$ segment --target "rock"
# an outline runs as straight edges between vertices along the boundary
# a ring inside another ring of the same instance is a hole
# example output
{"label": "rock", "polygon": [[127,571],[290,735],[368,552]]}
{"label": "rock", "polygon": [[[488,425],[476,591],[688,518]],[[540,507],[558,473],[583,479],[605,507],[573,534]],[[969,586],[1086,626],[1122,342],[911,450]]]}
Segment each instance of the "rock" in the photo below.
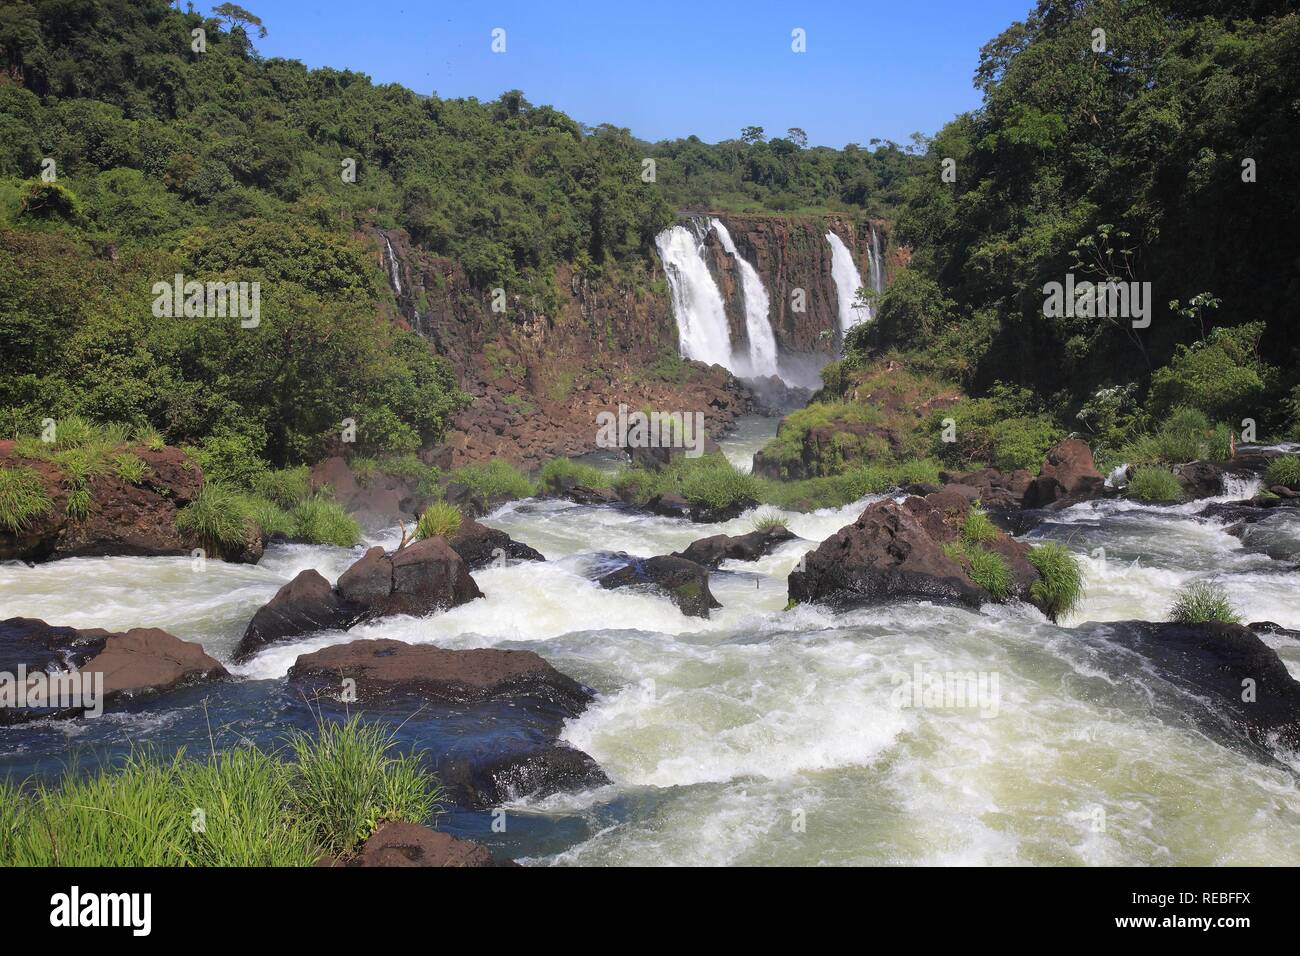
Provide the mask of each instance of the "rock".
{"label": "rock", "polygon": [[755,561],[773,551],[781,544],[798,537],[785,526],[779,525],[737,536],[719,534],[694,541],[682,552],[675,552],[674,556],[684,558],[711,569],[716,568],[725,560]]}
{"label": "rock", "polygon": [[1061,501],[1075,502],[1098,496],[1103,492],[1105,479],[1096,469],[1092,454],[1086,442],[1071,438],[1062,441],[1049,450],[1038,477],[1031,481],[1024,494],[1021,505],[1025,508],[1043,508]]}
{"label": "rock", "polygon": [[[83,674],[102,674],[103,701],[150,692],[163,692],[182,686],[225,677],[227,673],[220,663],[205,653],[199,643],[183,641],[157,628],[136,628],[123,633],[112,633],[102,629],[76,629],[50,625],[38,619],[13,618],[0,622],[0,671],[16,676],[21,666],[29,674],[77,671]],[[0,707],[0,726],[45,717],[71,718],[82,715],[82,708]]]}
{"label": "rock", "polygon": [[1222,467],[1211,462],[1197,461],[1177,466],[1173,470],[1188,496],[1192,498],[1203,498],[1216,496],[1223,493],[1223,481],[1224,471]]}
{"label": "rock", "polygon": [[671,554],[643,559],[635,558],[626,566],[599,578],[600,585],[607,589],[631,586],[645,586],[664,593],[685,615],[708,618],[710,609],[723,606],[713,597],[709,588],[708,571],[698,563]]}
{"label": "rock", "polygon": [[[0,560],[44,561],[77,556],[155,556],[187,554],[199,543],[176,528],[177,512],[196,497],[203,484],[201,471],[180,449],[169,447],[155,450],[140,445],[128,449],[146,464],[146,475],[135,485],[109,473],[92,476],[88,488],[91,500],[87,516],[79,518],[67,514],[68,494],[59,469],[51,462],[17,456],[14,441],[0,441],[0,467],[29,469],[37,474],[52,504],[44,513],[32,517],[20,531],[0,527]],[[260,539],[256,551],[260,557]]]}
{"label": "rock", "polygon": [[186,642],[158,628],[133,628],[124,633],[108,635],[103,650],[80,668],[83,673],[103,672],[105,696],[166,691],[177,687],[228,676],[224,667],[205,652],[199,642]]}
{"label": "rock", "polygon": [[500,558],[527,561],[545,561],[544,555],[525,544],[515,541],[505,532],[485,526],[468,517],[463,519],[460,528],[446,541],[463,560],[471,571],[492,565]]}
{"label": "rock", "polygon": [[1259,622],[1252,622],[1246,625],[1251,632],[1258,634],[1267,634],[1285,637],[1295,640],[1300,640],[1300,630],[1289,629],[1271,621],[1263,621]]}
{"label": "rock", "polygon": [[658,515],[668,517],[685,518],[690,516],[691,506],[682,496],[669,492],[656,495],[649,499],[645,505],[645,510]]}
{"label": "rock", "polygon": [[706,505],[694,505],[690,507],[689,517],[692,522],[699,523],[718,523],[733,520],[745,512],[757,506],[759,502],[752,498],[744,498],[724,507],[716,508]]}
{"label": "rock", "polygon": [[[1107,637],[1143,655],[1155,664],[1162,675],[1189,692],[1195,700],[1204,701],[1213,714],[1257,745],[1267,747],[1277,744],[1292,750],[1300,748],[1300,684],[1291,677],[1283,661],[1254,633],[1242,625],[1217,623],[1194,625],[1130,621],[1105,624]],[[1246,685],[1254,689],[1253,701],[1243,700]]]}
{"label": "rock", "polygon": [[[642,468],[653,471],[661,470],[687,457],[687,449],[680,447],[625,447],[621,449],[629,455],[632,467]],[[702,445],[701,455],[721,454],[721,446],[714,440],[706,436]]]}
{"label": "rock", "polygon": [[322,575],[312,568],[301,572],[277,591],[271,601],[258,610],[249,624],[234,655],[236,661],[244,660],[267,644],[322,630],[347,629],[364,615],[365,608],[342,598]]}
{"label": "rock", "polygon": [[577,504],[596,505],[611,505],[623,503],[621,498],[611,491],[603,489],[594,489],[581,485],[575,484],[564,493],[564,497]]}
{"label": "rock", "polygon": [[[958,491],[971,502],[979,501],[982,507],[992,514],[1019,510],[1023,498],[1033,479],[1027,471],[1020,469],[1007,473],[994,468],[986,468],[974,471],[958,473],[940,472],[940,480],[945,488]],[[930,487],[923,490],[922,494],[929,493],[937,489]]]}
{"label": "rock", "polygon": [[403,821],[389,821],[381,824],[366,842],[354,858],[346,864],[350,867],[492,867],[498,865],[487,848],[475,842],[457,838],[422,825]]}
{"label": "rock", "polygon": [[440,780],[457,794],[459,804],[474,808],[488,808],[525,797],[542,798],[556,793],[585,790],[609,784],[609,780],[594,759],[585,753],[562,743],[555,743],[520,753],[511,753],[480,763],[463,760],[454,763],[439,772]]}
{"label": "rock", "polygon": [[366,619],[397,614],[422,615],[456,606],[483,596],[470,574],[465,561],[441,537],[419,540],[391,554],[378,547],[373,547],[338,578],[337,591],[344,601],[364,607]]}
{"label": "rock", "polygon": [[[959,530],[970,506],[962,494],[947,489],[924,498],[910,497],[900,502],[885,500],[870,504],[855,523],[842,529],[805,557],[804,570],[795,569],[788,578],[790,599],[842,608],[912,600],[928,600],[977,607],[996,598],[970,578],[963,564],[946,554],[944,546],[959,541]],[[1012,575],[1011,598],[1025,599],[1037,573],[1025,558],[1030,548],[1001,533],[984,547],[1001,555]]]}
{"label": "rock", "polygon": [[338,686],[342,678],[353,678],[360,693],[366,695],[416,694],[436,701],[464,702],[503,698],[535,697],[555,704],[571,717],[583,711],[595,693],[561,673],[532,651],[488,649],[447,650],[430,645],[413,645],[391,639],[367,639],[327,647],[298,657],[289,674],[290,681],[318,686]]}

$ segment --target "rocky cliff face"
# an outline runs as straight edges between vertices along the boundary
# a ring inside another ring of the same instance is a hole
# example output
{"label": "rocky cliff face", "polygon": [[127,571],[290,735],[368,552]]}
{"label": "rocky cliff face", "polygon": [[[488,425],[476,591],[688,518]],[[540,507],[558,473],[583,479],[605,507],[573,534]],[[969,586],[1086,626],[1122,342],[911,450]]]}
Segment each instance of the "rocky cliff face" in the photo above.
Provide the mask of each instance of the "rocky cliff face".
{"label": "rocky cliff face", "polygon": [[[744,215],[723,213],[716,215],[726,226],[740,255],[755,267],[769,294],[771,323],[779,347],[785,352],[833,354],[838,346],[838,298],[831,271],[832,253],[825,236],[828,230],[836,233],[851,251],[865,283],[871,274],[868,252],[872,243],[871,229],[876,229],[885,283],[891,281],[899,260],[887,223],[881,220],[858,222],[847,216],[788,217],[773,215]],[[740,277],[732,257],[728,255],[712,231],[705,240],[711,267],[723,295],[734,341],[745,341],[745,316]],[[803,290],[803,311],[797,310],[796,290]]]}

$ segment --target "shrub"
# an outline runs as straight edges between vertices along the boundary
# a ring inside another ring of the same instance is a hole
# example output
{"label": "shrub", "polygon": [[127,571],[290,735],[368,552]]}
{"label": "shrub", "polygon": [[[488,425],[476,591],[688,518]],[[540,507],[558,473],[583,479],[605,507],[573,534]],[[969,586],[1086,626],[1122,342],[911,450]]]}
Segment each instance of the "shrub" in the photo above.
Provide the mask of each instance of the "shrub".
{"label": "shrub", "polygon": [[1062,432],[1052,420],[1043,416],[1035,416],[1008,419],[998,423],[991,428],[993,449],[989,463],[994,467],[1007,472],[1022,468],[1037,473],[1051,447],[1060,439]]}
{"label": "shrub", "polygon": [[139,484],[143,479],[148,469],[144,461],[135,454],[128,452],[123,452],[114,456],[112,463],[113,473],[122,480],[134,485]]}
{"label": "shrub", "polygon": [[52,505],[52,501],[46,490],[39,474],[30,467],[0,468],[0,525],[12,532],[18,532],[26,528],[33,518],[48,511]]}
{"label": "shrub", "polygon": [[1178,346],[1168,366],[1156,370],[1152,375],[1149,404],[1153,414],[1160,415],[1180,406],[1192,407],[1213,418],[1234,421],[1269,403],[1269,397],[1276,385],[1277,370],[1260,360],[1258,345],[1265,328],[1265,322],[1252,322],[1233,328],[1214,328],[1206,338],[1189,346]]}
{"label": "shrub", "polygon": [[267,499],[282,508],[291,508],[310,497],[312,492],[309,469],[305,465],[275,470],[267,470],[255,476],[251,486],[258,496]]}
{"label": "shrub", "polygon": [[433,502],[421,513],[415,529],[415,539],[420,539],[432,537],[451,537],[462,526],[463,516],[457,507],[446,502]]}
{"label": "shrub", "polygon": [[1300,456],[1292,455],[1284,455],[1276,458],[1270,463],[1265,476],[1265,483],[1270,486],[1281,485],[1294,490],[1300,490]]}
{"label": "shrub", "polygon": [[716,509],[725,509],[740,504],[757,502],[761,489],[754,476],[737,471],[729,462],[719,456],[720,462],[708,466],[692,468],[685,476],[681,485],[681,494],[693,505]]}
{"label": "shrub", "polygon": [[364,724],[357,714],[344,723],[321,724],[315,737],[298,731],[289,744],[295,759],[292,807],[311,828],[319,845],[332,854],[348,853],[364,840],[384,821],[425,822],[439,809],[442,792],[435,779],[421,768],[416,758],[392,754],[396,744],[394,733],[377,724]]}
{"label": "shrub", "polygon": [[752,530],[765,532],[779,528],[788,528],[788,519],[783,515],[774,511],[764,511],[755,515],[751,524]]}
{"label": "shrub", "polygon": [[487,500],[507,500],[531,497],[535,492],[533,485],[518,469],[502,459],[494,459],[486,463],[468,465],[451,472],[450,481],[463,484],[482,495]]}
{"label": "shrub", "polygon": [[1083,597],[1082,573],[1076,556],[1061,543],[1048,541],[1032,548],[1027,558],[1038,572],[1039,578],[1030,587],[1030,598],[1043,609],[1048,618],[1054,622],[1067,615],[1077,608]]}
{"label": "shrub", "polygon": [[976,508],[972,508],[967,515],[960,532],[963,542],[969,545],[977,545],[998,539],[1000,531],[983,510]]}
{"label": "shrub", "polygon": [[359,525],[337,502],[318,497],[301,502],[293,508],[290,514],[294,524],[293,536],[314,544],[326,544],[349,548],[360,540],[361,532]]}
{"label": "shrub", "polygon": [[187,452],[199,465],[203,472],[205,480],[246,488],[255,488],[258,480],[267,471],[267,464],[259,456],[262,444],[249,435],[220,427],[202,441],[200,448],[186,448]]}
{"label": "shrub", "polygon": [[179,530],[194,534],[204,547],[216,553],[242,544],[249,530],[251,521],[245,499],[236,491],[220,483],[210,482],[204,484],[198,495],[177,514],[176,523]]}
{"label": "shrub", "polygon": [[565,484],[574,484],[595,489],[608,489],[612,487],[613,476],[587,464],[579,463],[566,458],[556,458],[546,462],[539,473],[539,484],[542,490],[552,493],[562,493]]}
{"label": "shrub", "polygon": [[1176,500],[1181,497],[1182,488],[1176,476],[1166,468],[1151,466],[1144,466],[1135,469],[1127,487],[1128,495],[1139,500],[1159,502]]}
{"label": "shrub", "polygon": [[1197,581],[1187,584],[1178,590],[1168,613],[1169,621],[1182,624],[1223,623],[1240,623],[1241,617],[1230,602],[1226,589],[1215,581]]}

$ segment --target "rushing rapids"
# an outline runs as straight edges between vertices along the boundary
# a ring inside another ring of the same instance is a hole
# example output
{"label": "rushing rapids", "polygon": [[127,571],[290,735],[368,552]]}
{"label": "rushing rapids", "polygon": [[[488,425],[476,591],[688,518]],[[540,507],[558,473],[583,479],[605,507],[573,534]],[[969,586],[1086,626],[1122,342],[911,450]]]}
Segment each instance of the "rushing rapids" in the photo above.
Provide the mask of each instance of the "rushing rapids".
{"label": "rushing rapids", "polygon": [[[722,607],[707,620],[686,617],[665,598],[633,590],[605,591],[594,582],[612,552],[665,555],[710,532],[748,532],[754,514],[706,530],[687,521],[552,500],[512,501],[484,519],[548,558],[474,573],[487,598],[427,618],[397,617],[268,647],[241,665],[231,655],[250,616],[298,571],[312,567],[333,580],[357,557],[350,549],[277,544],[258,565],[194,564],[187,558],[98,558],[0,566],[3,616],[26,615],[77,627],[158,626],[201,644],[236,677],[88,721],[46,721],[0,730],[0,776],[57,775],[69,764],[92,765],[141,744],[201,752],[245,739],[274,744],[289,726],[311,726],[313,707],[286,686],[285,676],[298,654],[363,636],[455,647],[532,649],[600,694],[589,710],[563,723],[560,737],[597,759],[610,784],[507,806],[507,832],[492,832],[490,812],[452,806],[438,827],[488,844],[504,855],[538,864],[782,863],[1293,864],[1300,862],[1300,763],[1282,751],[1263,757],[1186,719],[1199,704],[1119,643],[1105,621],[1162,618],[1179,584],[1216,573],[1249,617],[1300,628],[1292,568],[1267,552],[1300,552],[1300,521],[1280,511],[1238,538],[1201,513],[1212,502],[1158,508],[1114,500],[1083,503],[1050,516],[1030,536],[1062,541],[1082,556],[1088,590],[1084,607],[1058,627],[1028,606],[987,606],[977,612],[916,602],[839,614],[809,605],[786,611],[786,576],[805,552],[852,520],[872,498],[842,508],[785,515],[797,537],[755,563],[725,562],[710,583]],[[501,738],[541,738],[561,719],[496,702],[391,712],[405,744],[433,753],[491,750]],[[961,708],[899,706],[899,688],[920,673],[994,675],[1000,696],[994,715]],[[1300,673],[1300,645],[1286,636],[1264,635],[1293,673]],[[739,457],[765,437],[755,425],[723,450]],[[396,529],[371,543],[396,546]]]}

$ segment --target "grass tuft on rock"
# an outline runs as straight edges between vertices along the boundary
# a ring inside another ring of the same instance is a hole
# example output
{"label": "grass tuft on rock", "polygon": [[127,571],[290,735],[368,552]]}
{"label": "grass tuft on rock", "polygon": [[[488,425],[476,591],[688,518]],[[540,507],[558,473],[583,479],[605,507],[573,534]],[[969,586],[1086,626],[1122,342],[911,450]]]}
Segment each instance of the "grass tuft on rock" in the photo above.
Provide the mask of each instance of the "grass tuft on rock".
{"label": "grass tuft on rock", "polygon": [[447,502],[434,502],[427,507],[418,519],[415,531],[416,540],[434,537],[448,538],[456,533],[463,523],[463,515],[457,507]]}
{"label": "grass tuft on rock", "polygon": [[467,465],[452,472],[449,481],[464,484],[488,500],[511,500],[532,497],[536,491],[531,481],[521,472],[504,459],[494,459],[485,463]]}
{"label": "grass tuft on rock", "polygon": [[1284,455],[1276,458],[1269,464],[1265,477],[1265,484],[1269,486],[1280,485],[1293,490],[1300,490],[1300,456],[1292,455]]}
{"label": "grass tuft on rock", "polygon": [[969,545],[983,544],[997,539],[1000,531],[983,510],[976,508],[971,508],[960,530],[962,541]]}
{"label": "grass tuft on rock", "polygon": [[1064,544],[1049,541],[1033,547],[1027,556],[1027,561],[1038,571],[1039,577],[1030,587],[1030,597],[1043,611],[1054,622],[1074,611],[1082,601],[1083,593],[1082,572],[1077,558]]}
{"label": "grass tuft on rock", "polygon": [[319,496],[300,502],[289,512],[295,526],[293,536],[313,544],[325,544],[348,548],[357,544],[361,536],[360,525],[336,502]]}
{"label": "grass tuft on rock", "polygon": [[48,511],[52,503],[39,474],[30,467],[0,468],[0,526],[12,532],[19,532],[26,528],[35,517]]}
{"label": "grass tuft on rock", "polygon": [[111,463],[111,467],[113,474],[120,479],[132,485],[137,485],[141,483],[148,471],[148,466],[140,457],[130,452],[121,452],[114,456]]}
{"label": "grass tuft on rock", "polygon": [[1182,487],[1176,476],[1166,468],[1155,466],[1144,466],[1135,469],[1127,488],[1128,496],[1142,501],[1161,502],[1178,500],[1182,494]]}
{"label": "grass tuft on rock", "polygon": [[613,475],[604,472],[593,466],[573,461],[566,458],[554,458],[544,464],[539,474],[539,485],[543,491],[555,494],[562,493],[565,485],[580,485],[588,488],[606,490],[613,486]]}
{"label": "grass tuft on rock", "polygon": [[1224,623],[1241,624],[1241,616],[1232,604],[1225,588],[1219,583],[1212,581],[1193,581],[1177,590],[1167,616],[1171,622],[1182,624]]}
{"label": "grass tuft on rock", "polygon": [[177,514],[176,525],[179,530],[193,534],[205,548],[215,553],[242,545],[249,530],[251,519],[245,497],[230,487],[216,482],[209,482],[204,485],[196,497]]}
{"label": "grass tuft on rock", "polygon": [[788,520],[786,516],[774,511],[769,510],[756,513],[750,525],[754,531],[765,532],[781,528],[788,528]]}

